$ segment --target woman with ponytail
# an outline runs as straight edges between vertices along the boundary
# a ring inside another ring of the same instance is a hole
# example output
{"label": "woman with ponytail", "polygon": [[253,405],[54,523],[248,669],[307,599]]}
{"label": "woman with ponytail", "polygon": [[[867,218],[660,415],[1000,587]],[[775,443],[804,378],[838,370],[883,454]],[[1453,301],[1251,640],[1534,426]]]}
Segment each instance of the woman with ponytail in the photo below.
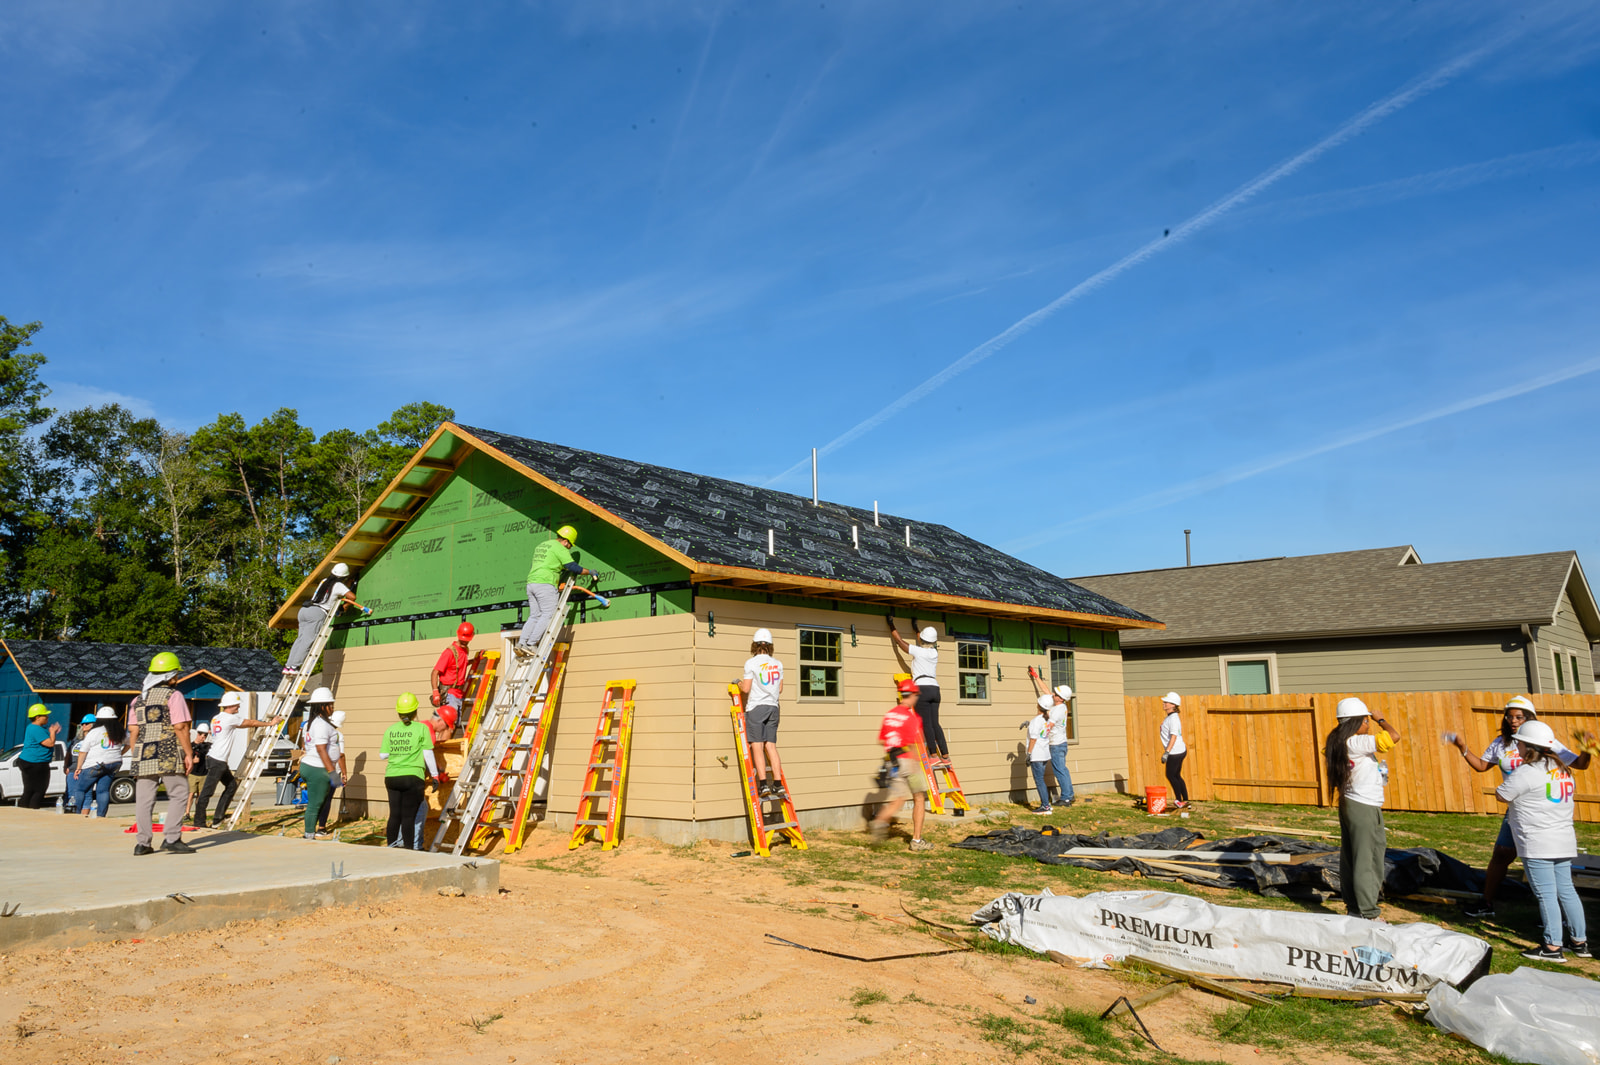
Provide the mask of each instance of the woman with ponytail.
{"label": "woman with ponytail", "polygon": [[1530,886],[1540,907],[1544,943],[1522,952],[1526,959],[1563,963],[1563,917],[1571,934],[1573,952],[1580,958],[1589,956],[1583,907],[1572,882],[1571,865],[1579,850],[1574,829],[1575,780],[1555,752],[1557,744],[1552,729],[1541,721],[1525,721],[1513,734],[1522,762],[1496,789],[1497,796],[1508,803],[1507,819]]}
{"label": "woman with ponytail", "polygon": [[1339,793],[1339,814],[1341,837],[1339,870],[1342,894],[1349,914],[1369,919],[1379,918],[1378,900],[1383,881],[1386,837],[1382,813],[1386,772],[1378,757],[1394,747],[1400,738],[1398,731],[1384,719],[1375,720],[1382,732],[1370,733],[1374,720],[1362,699],[1351,697],[1340,700],[1336,712],[1337,724],[1328,737],[1324,752],[1330,786]]}

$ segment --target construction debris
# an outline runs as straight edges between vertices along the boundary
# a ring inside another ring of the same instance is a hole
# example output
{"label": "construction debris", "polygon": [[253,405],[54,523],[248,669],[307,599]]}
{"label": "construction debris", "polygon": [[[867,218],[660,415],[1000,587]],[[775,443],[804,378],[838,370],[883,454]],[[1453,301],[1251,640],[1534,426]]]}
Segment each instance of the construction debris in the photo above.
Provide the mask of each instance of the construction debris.
{"label": "construction debris", "polygon": [[900,954],[877,957],[865,957],[806,946],[766,932],[765,937],[779,944],[809,952],[816,953],[848,960],[870,963],[930,957],[972,951],[972,947],[964,945],[952,949],[935,951]]}
{"label": "construction debris", "polygon": [[1246,990],[1230,986],[1210,977],[1183,968],[1130,954],[1126,960],[1129,965],[1140,966],[1203,990],[1250,1005],[1275,1005],[1274,1000]]}
{"label": "construction debris", "polygon": [[1441,984],[1428,993],[1428,1020],[1440,1029],[1511,1060],[1556,1065],[1591,1065],[1600,1058],[1600,986],[1586,977],[1522,967],[1513,972],[1484,976],[1463,993]]}

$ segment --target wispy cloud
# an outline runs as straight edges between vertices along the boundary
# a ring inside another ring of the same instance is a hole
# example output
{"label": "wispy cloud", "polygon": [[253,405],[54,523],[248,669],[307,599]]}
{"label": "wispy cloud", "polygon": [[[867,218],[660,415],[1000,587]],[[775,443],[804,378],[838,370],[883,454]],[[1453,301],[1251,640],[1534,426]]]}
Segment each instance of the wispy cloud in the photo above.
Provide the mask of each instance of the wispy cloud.
{"label": "wispy cloud", "polygon": [[158,417],[156,409],[150,401],[140,397],[73,382],[51,382],[48,405],[59,413],[91,407],[118,404],[140,417]]}
{"label": "wispy cloud", "polygon": [[[1215,224],[1219,219],[1328,152],[1361,134],[1368,128],[1446,84],[1513,39],[1516,34],[1507,34],[1460,56],[1365,108],[1318,142],[1254,178],[1171,230],[1079,283],[1059,297],[1016,322],[825,445],[819,452],[827,454],[856,440],[1041,325],[1063,309],[1110,283],[1116,278]],[[766,482],[769,486],[800,472],[809,460],[803,460]]]}
{"label": "wispy cloud", "polygon": [[1004,545],[1007,550],[1027,550],[1051,541],[1075,529],[1107,519],[1155,509],[1326,454],[1536,391],[1600,371],[1600,357],[1593,357],[1564,367],[1448,404],[1333,438],[1311,447],[1295,450],[1194,479],[1055,525]]}

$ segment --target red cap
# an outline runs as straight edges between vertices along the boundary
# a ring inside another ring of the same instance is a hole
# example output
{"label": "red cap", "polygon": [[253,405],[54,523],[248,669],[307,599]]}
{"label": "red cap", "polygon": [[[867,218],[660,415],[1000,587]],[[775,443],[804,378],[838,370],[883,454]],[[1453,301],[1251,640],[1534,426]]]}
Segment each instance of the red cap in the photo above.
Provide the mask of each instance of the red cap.
{"label": "red cap", "polygon": [[919,689],[912,679],[901,680],[897,684],[897,691],[901,694],[919,694]]}
{"label": "red cap", "polygon": [[472,623],[464,621],[458,627],[456,634],[458,637],[470,640],[475,634],[475,629]]}

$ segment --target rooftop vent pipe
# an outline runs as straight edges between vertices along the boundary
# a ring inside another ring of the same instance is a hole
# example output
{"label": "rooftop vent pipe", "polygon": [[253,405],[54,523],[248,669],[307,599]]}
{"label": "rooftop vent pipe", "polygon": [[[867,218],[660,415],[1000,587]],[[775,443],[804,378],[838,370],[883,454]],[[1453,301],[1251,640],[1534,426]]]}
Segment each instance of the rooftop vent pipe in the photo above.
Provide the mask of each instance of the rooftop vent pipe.
{"label": "rooftop vent pipe", "polygon": [[811,455],[812,472],[813,490],[813,507],[819,506],[818,487],[818,452],[816,448],[811,448]]}
{"label": "rooftop vent pipe", "polygon": [[767,554],[770,558],[775,555],[775,530],[769,527]]}

